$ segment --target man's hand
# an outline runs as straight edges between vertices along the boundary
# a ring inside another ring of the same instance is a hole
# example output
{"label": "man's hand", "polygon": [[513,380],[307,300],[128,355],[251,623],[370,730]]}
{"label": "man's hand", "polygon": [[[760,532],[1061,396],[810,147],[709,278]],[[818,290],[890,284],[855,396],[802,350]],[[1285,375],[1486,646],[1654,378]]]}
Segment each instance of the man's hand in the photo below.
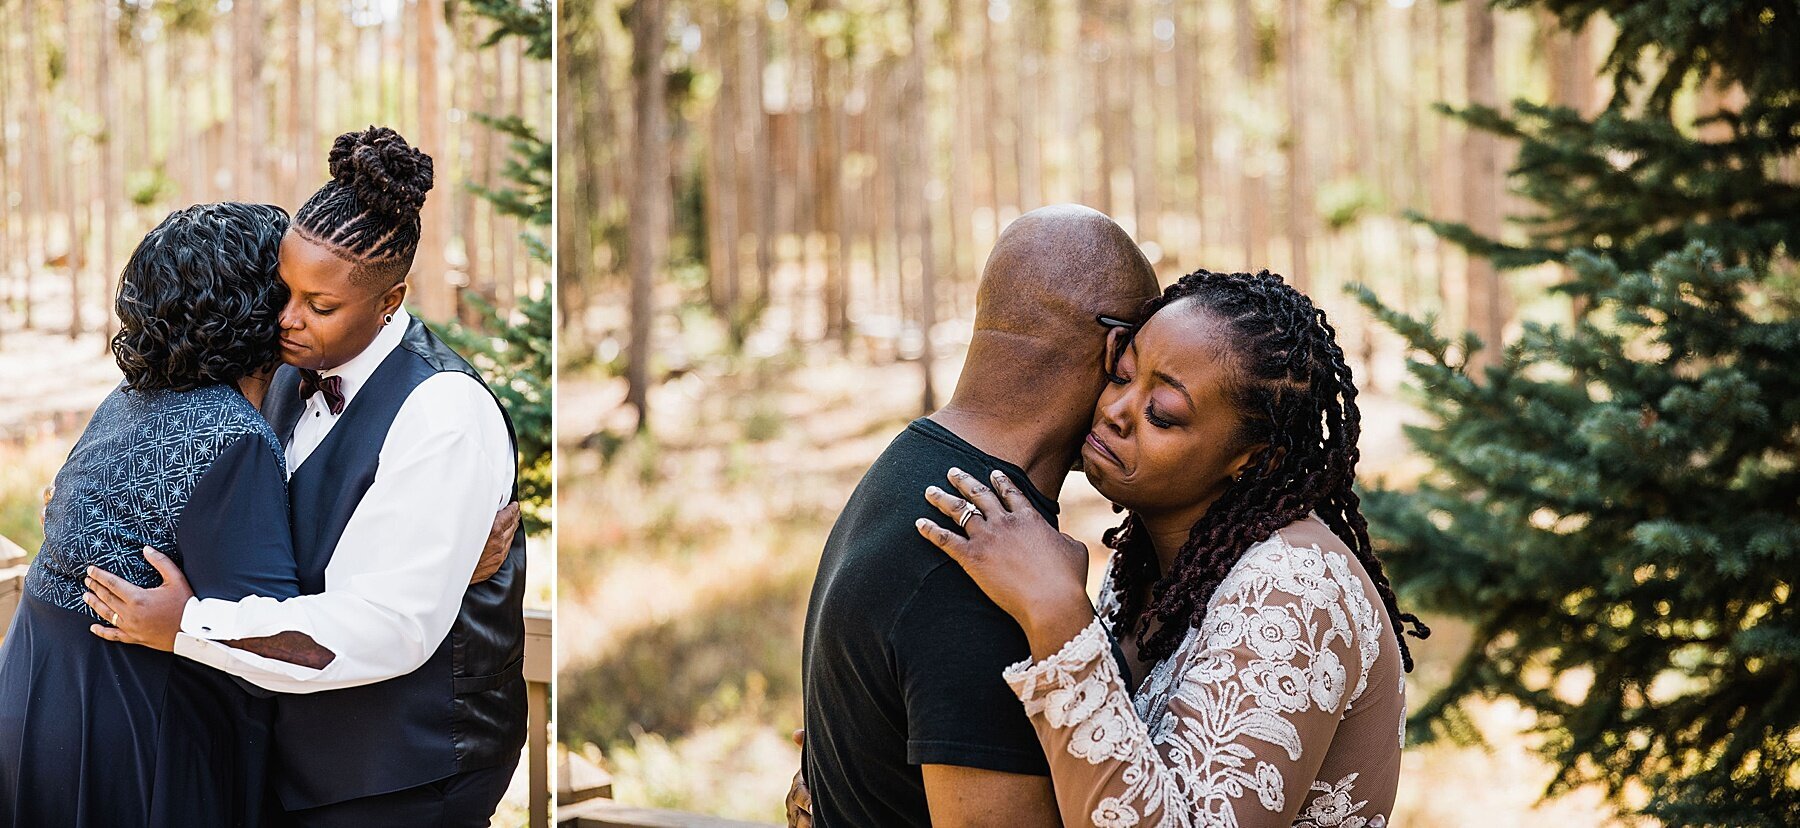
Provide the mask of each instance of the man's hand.
{"label": "man's hand", "polygon": [[97,624],[90,627],[91,633],[111,641],[138,644],[165,651],[172,651],[186,601],[194,594],[183,574],[170,558],[150,547],[144,547],[145,558],[164,580],[161,586],[145,590],[100,567],[88,566],[85,582],[89,592],[84,595],[84,602],[100,617],[109,621],[111,627]]}
{"label": "man's hand", "polygon": [[517,500],[509,503],[497,512],[480,559],[469,583],[473,584],[482,582],[493,576],[504,562],[509,553],[513,537],[520,525],[520,507]]}
{"label": "man's hand", "polygon": [[[804,767],[795,774],[785,801],[788,828],[812,828],[813,823],[812,810],[812,799],[804,779]],[[792,738],[796,745],[804,746],[804,729],[793,731]]]}

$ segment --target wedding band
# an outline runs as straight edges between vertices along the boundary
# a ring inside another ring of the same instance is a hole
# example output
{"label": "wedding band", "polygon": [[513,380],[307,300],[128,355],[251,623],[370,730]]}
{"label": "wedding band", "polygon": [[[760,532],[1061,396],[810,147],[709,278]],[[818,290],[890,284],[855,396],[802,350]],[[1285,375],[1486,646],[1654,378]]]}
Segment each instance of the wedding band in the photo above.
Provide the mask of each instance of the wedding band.
{"label": "wedding band", "polygon": [[971,502],[965,502],[965,505],[959,513],[956,520],[959,528],[965,528],[969,520],[975,516],[981,516],[985,517],[979,509]]}
{"label": "wedding band", "polygon": [[120,614],[115,611],[111,617],[111,624],[116,627],[118,625],[120,618]]}

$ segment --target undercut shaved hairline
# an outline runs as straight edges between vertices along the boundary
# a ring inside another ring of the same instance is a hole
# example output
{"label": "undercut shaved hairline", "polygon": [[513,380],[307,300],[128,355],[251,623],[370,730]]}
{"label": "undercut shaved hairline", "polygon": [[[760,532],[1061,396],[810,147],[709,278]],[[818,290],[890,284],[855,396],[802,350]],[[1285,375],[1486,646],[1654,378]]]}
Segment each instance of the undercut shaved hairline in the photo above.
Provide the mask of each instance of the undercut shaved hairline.
{"label": "undercut shaved hairline", "polygon": [[351,282],[358,287],[384,291],[404,281],[411,269],[412,257],[394,257],[378,260],[368,260],[315,232],[310,228],[295,224],[291,228],[298,236],[316,244],[336,258],[352,266],[349,276]]}

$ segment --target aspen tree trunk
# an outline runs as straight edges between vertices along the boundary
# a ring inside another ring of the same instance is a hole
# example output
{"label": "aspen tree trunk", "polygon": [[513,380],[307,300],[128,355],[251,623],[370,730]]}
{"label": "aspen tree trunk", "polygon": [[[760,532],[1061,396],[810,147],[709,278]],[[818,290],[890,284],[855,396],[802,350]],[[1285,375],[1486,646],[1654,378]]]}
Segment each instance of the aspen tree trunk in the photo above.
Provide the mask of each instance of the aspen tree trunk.
{"label": "aspen tree trunk", "polygon": [[[1475,232],[1493,238],[1500,229],[1499,147],[1492,133],[1466,128],[1463,145],[1462,196],[1467,225]],[[1470,361],[1469,370],[1479,378],[1481,369],[1497,363],[1506,315],[1498,275],[1490,258],[1470,255],[1467,259],[1467,325],[1486,345]],[[1467,23],[1467,51],[1465,57],[1465,80],[1469,104],[1497,106],[1499,102],[1494,57],[1495,19],[1488,5],[1470,2],[1464,6]]]}
{"label": "aspen tree trunk", "polygon": [[[70,322],[68,333],[70,339],[78,338],[84,327],[82,310],[84,265],[84,213],[86,208],[79,167],[76,155],[76,142],[66,125],[59,128],[63,150],[63,189],[67,235],[67,258],[70,292]],[[62,93],[65,99],[78,99],[81,87],[78,69],[84,59],[79,49],[80,39],[77,35],[75,0],[65,0],[63,7],[63,34],[67,49],[67,70],[62,79]]]}
{"label": "aspen tree trunk", "polygon": [[454,288],[450,283],[445,248],[448,233],[449,201],[458,187],[449,174],[450,153],[445,141],[444,119],[441,104],[439,30],[443,17],[443,0],[418,0],[419,117],[420,121],[416,145],[434,158],[434,165],[442,161],[444,173],[435,181],[433,193],[422,210],[420,242],[413,275],[419,310],[430,320],[445,321],[455,317],[457,303]]}
{"label": "aspen tree trunk", "polygon": [[[117,59],[117,29],[110,24],[102,9],[96,29],[96,63],[94,77],[98,102],[105,122],[99,142],[95,146],[100,166],[95,188],[102,207],[102,228],[100,234],[99,264],[102,280],[103,297],[115,296],[118,270],[115,257],[118,223],[117,200],[123,197],[123,179],[119,173],[121,148],[120,142],[122,121],[118,112],[116,88],[112,76]],[[108,341],[117,329],[117,318],[112,312],[103,312],[103,330]]]}
{"label": "aspen tree trunk", "polygon": [[1303,0],[1285,0],[1286,63],[1284,67],[1289,121],[1287,148],[1287,233],[1290,252],[1289,275],[1295,287],[1302,292],[1309,292],[1312,270],[1307,245],[1312,234],[1313,194],[1308,152],[1305,85],[1308,81],[1306,37],[1303,27],[1307,9]]}
{"label": "aspen tree trunk", "polygon": [[631,21],[633,48],[631,59],[635,117],[633,165],[635,176],[629,216],[628,265],[631,278],[627,401],[637,412],[636,430],[643,431],[648,427],[648,401],[650,341],[655,276],[662,271],[662,236],[665,225],[667,142],[665,122],[665,80],[661,65],[667,15],[666,0],[635,0]]}
{"label": "aspen tree trunk", "polygon": [[[1268,227],[1267,184],[1258,149],[1246,146],[1239,160],[1241,223],[1244,267],[1253,270],[1268,265]],[[1234,0],[1237,67],[1243,95],[1263,95],[1262,73],[1258,64],[1254,11],[1250,0]]]}
{"label": "aspen tree trunk", "polygon": [[[919,358],[922,374],[921,412],[929,413],[937,407],[932,371],[935,354],[931,333],[936,321],[936,278],[930,215],[925,195],[925,182],[930,177],[929,156],[930,143],[926,123],[925,69],[930,42],[919,0],[908,0],[907,9],[913,44],[904,68],[906,81],[901,95],[905,126],[898,178],[907,184],[900,211],[907,217],[905,235],[911,239],[903,248],[905,258],[915,261],[919,276],[920,293],[918,315],[921,343]],[[907,266],[902,265],[902,284]]]}

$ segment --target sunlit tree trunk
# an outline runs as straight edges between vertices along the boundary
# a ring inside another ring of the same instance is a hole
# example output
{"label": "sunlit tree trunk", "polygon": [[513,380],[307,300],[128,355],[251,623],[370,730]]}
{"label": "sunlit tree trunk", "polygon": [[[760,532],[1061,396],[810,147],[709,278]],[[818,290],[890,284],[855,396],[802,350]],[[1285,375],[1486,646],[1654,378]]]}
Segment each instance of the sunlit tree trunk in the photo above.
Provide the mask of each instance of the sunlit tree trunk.
{"label": "sunlit tree trunk", "polygon": [[[1267,185],[1259,148],[1249,146],[1247,140],[1240,153],[1239,165],[1241,224],[1244,267],[1252,269],[1268,266],[1268,226]],[[1262,74],[1257,52],[1255,11],[1250,0],[1235,0],[1236,46],[1238,76],[1242,84],[1241,94],[1260,97],[1263,93]]]}
{"label": "sunlit tree trunk", "polygon": [[[1592,25],[1585,25],[1577,32],[1572,33],[1558,25],[1555,16],[1547,11],[1539,14],[1540,31],[1545,35],[1547,68],[1549,73],[1550,104],[1570,107],[1585,118],[1594,116],[1594,87],[1596,74],[1592,54]],[[1572,319],[1579,322],[1589,311],[1587,296],[1575,296],[1571,304]],[[1565,280],[1573,278],[1573,271],[1564,264],[1558,267]],[[1704,84],[1703,88],[1713,88],[1712,84]]]}
{"label": "sunlit tree trunk", "polygon": [[1119,40],[1125,60],[1120,66],[1126,80],[1121,101],[1121,111],[1125,116],[1126,142],[1129,149],[1133,200],[1133,216],[1139,243],[1154,242],[1160,247],[1163,242],[1159,217],[1158,178],[1156,171],[1158,123],[1154,64],[1153,15],[1133,4],[1126,4],[1121,13],[1124,17],[1124,31]]}
{"label": "sunlit tree trunk", "polygon": [[925,71],[930,42],[919,0],[907,0],[907,11],[913,45],[904,65],[905,81],[901,94],[904,130],[898,179],[906,183],[900,210],[905,216],[907,241],[903,247],[902,282],[906,271],[916,268],[920,292],[917,314],[921,344],[919,358],[922,376],[921,412],[929,413],[937,407],[932,371],[935,354],[931,333],[936,322],[936,270],[933,250],[930,213],[925,196],[925,181],[930,177],[929,162],[930,144],[926,123]]}
{"label": "sunlit tree trunk", "polygon": [[661,66],[667,11],[665,0],[637,0],[632,10],[632,74],[635,118],[633,163],[635,174],[629,217],[630,324],[627,376],[627,403],[637,411],[636,429],[647,429],[650,344],[654,282],[663,269],[661,238],[665,225],[665,193],[668,185],[665,113],[665,79]]}
{"label": "sunlit tree trunk", "polygon": [[[953,282],[960,282],[971,273],[968,257],[971,251],[972,205],[970,158],[972,151],[971,133],[976,122],[973,115],[971,80],[967,71],[966,46],[964,36],[964,6],[962,0],[947,0],[946,42],[950,67],[950,103],[954,116],[951,128],[951,161],[948,185],[949,217],[948,225],[949,257],[949,272]],[[977,0],[978,5],[986,6],[982,0]]]}
{"label": "sunlit tree trunk", "polygon": [[773,155],[768,133],[764,97],[763,68],[767,60],[768,38],[767,15],[761,2],[754,2],[746,14],[742,7],[738,33],[741,40],[739,66],[742,79],[741,100],[742,129],[746,134],[750,160],[744,167],[755,219],[756,237],[754,242],[759,302],[770,302],[774,267],[773,246],[777,232],[777,209],[773,179]]}
{"label": "sunlit tree trunk", "polygon": [[1177,1],[1174,5],[1174,45],[1175,81],[1178,123],[1187,134],[1181,136],[1181,166],[1190,184],[1183,207],[1192,213],[1193,231],[1181,254],[1195,264],[1202,258],[1208,235],[1209,206],[1221,195],[1208,189],[1214,186],[1211,174],[1213,132],[1209,112],[1210,91],[1204,81],[1204,46],[1208,44],[1204,6],[1195,3]]}
{"label": "sunlit tree trunk", "polygon": [[[96,181],[97,199],[101,202],[102,226],[100,234],[99,265],[103,288],[102,298],[111,298],[116,292],[115,285],[118,271],[115,254],[118,231],[118,201],[124,197],[124,183],[119,171],[122,149],[120,143],[122,121],[117,104],[117,92],[112,73],[117,62],[118,32],[102,11],[96,29],[96,61],[94,77],[99,106],[105,123],[99,142],[95,146],[100,168]],[[103,312],[103,330],[108,340],[117,329],[117,317],[109,312]]]}
{"label": "sunlit tree trunk", "polygon": [[[61,127],[63,154],[63,189],[67,237],[66,254],[69,280],[71,317],[68,332],[70,339],[77,338],[84,329],[83,310],[84,242],[85,238],[84,215],[86,208],[81,169],[77,161],[77,140],[66,125]],[[67,67],[61,84],[64,100],[77,100],[82,91],[77,71],[83,58],[76,26],[77,14],[75,0],[65,0],[63,7],[63,36],[67,51]]]}
{"label": "sunlit tree trunk", "polygon": [[[13,53],[11,32],[0,32],[0,200],[10,201],[11,195],[18,187],[22,203],[26,196],[21,183],[15,182],[16,166],[12,159],[14,145],[9,136],[16,117],[12,103],[22,97],[13,87]],[[23,220],[23,209],[8,209],[0,209],[0,258],[0,304],[0,308],[15,304],[15,271],[25,258],[17,231]],[[0,324],[0,347],[4,346],[4,325]],[[0,312],[0,323],[4,323],[6,314]],[[23,305],[29,305],[29,297],[25,298]]]}
{"label": "sunlit tree trunk", "polygon": [[994,26],[986,0],[976,0],[981,3],[980,15],[982,40],[981,55],[981,70],[984,80],[982,88],[983,98],[983,110],[986,114],[987,128],[981,130],[985,140],[989,203],[997,220],[1003,204],[1012,203],[1001,193],[1001,176],[1004,162],[1001,151],[1000,132],[993,120],[999,110],[994,54],[999,42],[994,31]]}
{"label": "sunlit tree trunk", "polygon": [[1285,213],[1288,219],[1286,231],[1290,250],[1290,276],[1296,288],[1304,292],[1309,290],[1312,271],[1307,247],[1312,233],[1313,194],[1306,132],[1307,128],[1305,83],[1309,80],[1306,68],[1307,49],[1304,22],[1308,11],[1303,0],[1285,0],[1284,28],[1286,37],[1285,74],[1289,124],[1287,144],[1287,203]]}
{"label": "sunlit tree trunk", "polygon": [[[1042,118],[1046,72],[1046,32],[1050,25],[1048,4],[1039,0],[1032,0],[1015,13],[1012,22],[1016,34],[1022,76],[1018,84],[1017,129],[1018,210],[1025,211],[1044,206],[1048,201],[1044,186]],[[991,97],[1000,79],[985,73],[982,82]],[[985,24],[988,12],[986,0],[977,0]],[[997,233],[1000,217],[997,211],[994,217]]]}
{"label": "sunlit tree trunk", "polygon": [[[1500,225],[1499,149],[1495,136],[1482,130],[1466,129],[1463,144],[1463,206],[1467,224],[1476,233],[1489,238],[1499,235]],[[1469,363],[1469,370],[1479,377],[1481,368],[1497,363],[1505,317],[1500,281],[1491,259],[1478,256],[1467,256],[1466,277],[1468,327],[1479,336],[1486,346]],[[1465,55],[1465,80],[1470,105],[1499,106],[1494,52],[1495,22],[1492,10],[1483,3],[1469,3],[1464,5],[1467,24],[1467,51]]]}
{"label": "sunlit tree trunk", "polygon": [[[419,310],[429,319],[442,321],[454,318],[457,303],[453,287],[450,283],[445,248],[448,232],[449,202],[459,185],[445,174],[437,182],[421,213],[420,243],[413,275]],[[449,161],[450,149],[446,144],[441,100],[439,30],[443,20],[443,0],[418,0],[418,76],[419,122],[416,145],[435,158]]]}
{"label": "sunlit tree trunk", "polygon": [[[818,198],[815,208],[821,234],[826,246],[826,266],[824,295],[825,337],[847,348],[849,337],[848,305],[852,242],[842,189],[845,125],[842,109],[838,104],[843,95],[842,68],[829,59],[824,41],[813,42],[812,115],[818,122],[815,175]],[[822,11],[830,8],[829,2],[821,2],[815,7]]]}
{"label": "sunlit tree trunk", "polygon": [[[1431,119],[1433,124],[1433,150],[1431,154],[1430,215],[1446,220],[1452,220],[1460,215],[1461,205],[1455,184],[1458,173],[1456,166],[1460,160],[1451,145],[1449,118],[1436,117]],[[1448,69],[1450,63],[1449,38],[1446,29],[1447,18],[1438,2],[1424,4],[1431,36],[1432,101],[1447,101],[1450,97]],[[1450,246],[1435,235],[1430,242],[1434,251],[1438,307],[1447,315],[1453,312],[1449,277],[1451,253]]]}
{"label": "sunlit tree trunk", "polygon": [[289,40],[286,46],[289,65],[284,110],[287,153],[283,158],[280,179],[281,192],[288,193],[293,207],[297,207],[310,192],[304,186],[305,159],[311,143],[304,136],[305,127],[302,118],[302,105],[308,98],[305,88],[306,74],[304,70],[305,59],[309,52],[303,17],[302,0],[286,0],[284,11]]}

